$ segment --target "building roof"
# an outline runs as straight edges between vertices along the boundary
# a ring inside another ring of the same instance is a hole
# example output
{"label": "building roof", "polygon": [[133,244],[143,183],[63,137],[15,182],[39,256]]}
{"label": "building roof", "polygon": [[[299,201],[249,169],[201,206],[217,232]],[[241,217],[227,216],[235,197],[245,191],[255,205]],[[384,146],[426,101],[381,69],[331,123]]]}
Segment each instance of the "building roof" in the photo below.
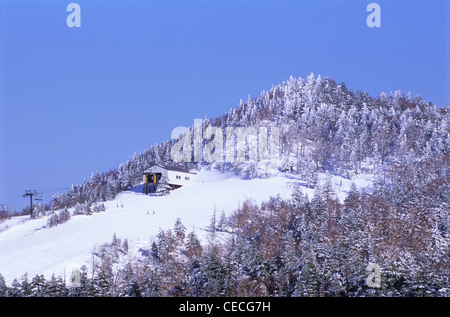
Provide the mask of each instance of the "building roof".
{"label": "building roof", "polygon": [[167,170],[179,172],[193,174],[197,174],[193,172],[192,171],[191,173],[189,169],[187,169],[180,167],[164,165],[157,163],[153,164],[152,165],[152,166],[148,169],[144,171],[144,173],[147,173],[151,167],[152,168],[154,166],[158,166],[162,168]]}

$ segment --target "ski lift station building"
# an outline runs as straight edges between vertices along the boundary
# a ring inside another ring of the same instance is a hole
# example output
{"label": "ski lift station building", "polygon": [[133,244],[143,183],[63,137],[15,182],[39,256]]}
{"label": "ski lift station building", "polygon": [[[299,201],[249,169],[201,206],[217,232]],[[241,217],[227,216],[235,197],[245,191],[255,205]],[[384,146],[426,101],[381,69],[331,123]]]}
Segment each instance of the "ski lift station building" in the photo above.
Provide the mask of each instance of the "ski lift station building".
{"label": "ski lift station building", "polygon": [[160,164],[153,164],[151,167],[144,171],[143,180],[143,192],[147,194],[155,192],[159,182],[163,175],[168,179],[168,183],[172,189],[175,189],[188,184],[196,181],[197,174],[187,169],[172,166],[168,166]]}

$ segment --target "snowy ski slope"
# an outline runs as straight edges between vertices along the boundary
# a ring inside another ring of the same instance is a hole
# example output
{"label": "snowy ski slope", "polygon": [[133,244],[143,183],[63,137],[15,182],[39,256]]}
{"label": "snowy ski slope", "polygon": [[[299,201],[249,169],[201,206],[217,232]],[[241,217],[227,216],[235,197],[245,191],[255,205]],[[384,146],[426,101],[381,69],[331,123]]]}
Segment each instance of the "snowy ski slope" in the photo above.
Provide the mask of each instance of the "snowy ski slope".
{"label": "snowy ski slope", "polygon": [[[160,229],[166,230],[172,228],[177,218],[180,218],[188,233],[194,230],[201,240],[206,238],[206,228],[210,222],[215,209],[218,218],[223,210],[227,217],[246,200],[251,199],[258,204],[269,199],[269,197],[279,195],[283,198],[288,198],[292,193],[293,184],[297,183],[304,184],[303,191],[312,199],[313,189],[307,188],[305,183],[291,174],[280,173],[270,178],[245,180],[233,175],[203,170],[198,173],[198,182],[173,191],[170,195],[161,197],[147,196],[141,193],[139,186],[129,191],[120,193],[115,200],[105,202],[106,211],[87,216],[83,215],[73,216],[68,222],[46,229],[48,215],[31,221],[27,216],[17,217],[0,223],[0,271],[9,285],[15,277],[20,279],[26,271],[30,279],[37,274],[43,274],[48,279],[53,274],[65,277],[73,268],[82,266],[91,267],[93,248],[111,241],[114,232],[118,238],[128,239],[130,251],[139,256],[139,248],[148,249],[151,239],[157,235]],[[338,199],[343,200],[353,181],[358,188],[370,186],[371,175],[360,174],[356,179],[350,180],[335,176],[331,178]],[[325,175],[319,174],[320,183],[324,183]]]}

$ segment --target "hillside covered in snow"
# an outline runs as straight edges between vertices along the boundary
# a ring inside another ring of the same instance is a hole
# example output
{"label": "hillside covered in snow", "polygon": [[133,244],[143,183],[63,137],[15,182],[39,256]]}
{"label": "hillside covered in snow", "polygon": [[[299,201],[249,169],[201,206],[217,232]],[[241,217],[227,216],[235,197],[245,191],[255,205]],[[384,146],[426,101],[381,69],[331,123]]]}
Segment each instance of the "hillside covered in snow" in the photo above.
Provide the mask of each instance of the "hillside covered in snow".
{"label": "hillside covered in snow", "polygon": [[[28,216],[15,217],[2,223],[0,229],[0,271],[8,283],[26,273],[31,277],[37,274],[44,274],[47,279],[54,274],[68,277],[70,270],[86,265],[92,273],[92,251],[104,243],[109,242],[114,235],[128,240],[130,253],[137,257],[142,256],[142,250],[147,250],[160,230],[171,229],[179,218],[187,230],[194,231],[202,242],[207,243],[211,222],[215,214],[218,222],[222,214],[229,216],[248,200],[260,204],[272,196],[279,196],[285,199],[290,198],[295,184],[302,183],[299,178],[281,173],[273,178],[245,180],[233,174],[202,170],[196,183],[174,191],[168,196],[150,196],[142,194],[141,185],[119,194],[115,199],[105,203],[105,210],[91,215],[74,215],[74,208],[68,209],[72,215],[70,220],[56,226],[49,226],[50,215],[32,219]],[[352,184],[349,180],[330,176],[329,178],[340,197],[344,199]],[[370,175],[361,175],[355,180],[363,189],[371,186]],[[314,190],[305,186],[301,188],[307,196],[314,197]],[[326,177],[323,173],[320,180],[324,183]]]}
{"label": "hillside covered in snow", "polygon": [[[82,184],[74,185],[66,192],[56,195],[48,205],[38,206],[27,215],[0,222],[0,296],[241,296],[449,296],[450,257],[450,117],[448,108],[439,108],[417,97],[399,92],[372,97],[360,91],[354,92],[328,78],[311,76],[304,79],[291,79],[240,104],[222,116],[201,121],[201,148],[211,149],[212,142],[226,142],[228,128],[263,128],[272,139],[276,130],[279,148],[270,161],[250,161],[252,147],[244,147],[242,159],[226,161],[219,155],[214,163],[196,160],[195,150],[184,156],[187,160],[180,162],[174,159],[173,150],[178,141],[170,140],[153,146],[112,170],[94,174]],[[156,162],[188,168],[199,172],[197,182],[172,191],[166,196],[143,195],[141,185],[143,171]],[[188,146],[195,143],[195,127],[190,127],[185,134]],[[211,136],[211,127],[224,134]],[[258,145],[263,140],[257,135]]]}

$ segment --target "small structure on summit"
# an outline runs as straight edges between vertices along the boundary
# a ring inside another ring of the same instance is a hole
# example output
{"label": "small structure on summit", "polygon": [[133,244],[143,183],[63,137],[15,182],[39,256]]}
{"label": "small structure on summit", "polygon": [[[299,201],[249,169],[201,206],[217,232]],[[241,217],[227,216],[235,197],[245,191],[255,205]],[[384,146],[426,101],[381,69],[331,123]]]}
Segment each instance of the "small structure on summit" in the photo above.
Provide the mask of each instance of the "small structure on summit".
{"label": "small structure on summit", "polygon": [[187,184],[191,183],[196,180],[197,174],[186,169],[178,167],[162,165],[163,164],[153,164],[151,167],[144,171],[143,180],[143,192],[146,194],[152,193],[156,193],[157,188],[161,180],[162,179],[167,181],[167,185],[172,189],[175,189]]}

